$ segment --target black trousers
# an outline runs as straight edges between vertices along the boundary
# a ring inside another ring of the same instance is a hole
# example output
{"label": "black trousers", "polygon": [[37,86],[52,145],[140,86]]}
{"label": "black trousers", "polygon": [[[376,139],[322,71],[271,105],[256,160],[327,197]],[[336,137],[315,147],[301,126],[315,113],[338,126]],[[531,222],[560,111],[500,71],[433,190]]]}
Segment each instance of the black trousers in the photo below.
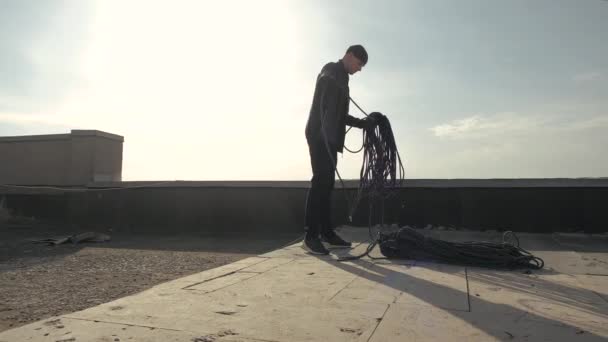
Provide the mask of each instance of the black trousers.
{"label": "black trousers", "polygon": [[330,146],[329,150],[324,141],[313,143],[309,142],[308,144],[311,161],[313,176],[311,180],[311,187],[308,194],[306,209],[306,222],[307,232],[313,236],[326,233],[332,230],[331,213],[331,198],[332,192],[335,182],[335,169],[337,162],[337,149]]}

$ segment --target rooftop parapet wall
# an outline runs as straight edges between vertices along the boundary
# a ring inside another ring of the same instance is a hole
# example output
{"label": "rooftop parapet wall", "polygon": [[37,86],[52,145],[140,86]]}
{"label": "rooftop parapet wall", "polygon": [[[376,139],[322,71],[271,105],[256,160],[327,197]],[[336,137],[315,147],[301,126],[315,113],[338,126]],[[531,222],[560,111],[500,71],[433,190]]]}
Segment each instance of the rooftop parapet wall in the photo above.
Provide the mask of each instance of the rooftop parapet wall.
{"label": "rooftop parapet wall", "polygon": [[82,186],[95,181],[120,181],[122,170],[122,153],[124,137],[95,130],[72,130],[70,134],[41,135],[0,137],[0,184],[29,185],[78,186]]}
{"label": "rooftop parapet wall", "polygon": [[[305,202],[309,185],[306,181],[257,181],[205,182],[169,181],[165,182],[116,182],[90,183],[88,187],[65,189],[0,187],[0,195],[4,194],[8,208],[20,215],[54,219],[80,226],[98,225],[116,230],[151,232],[203,232],[226,231],[233,232],[262,230],[282,232],[303,231]],[[608,232],[608,179],[582,179],[422,180],[407,180],[394,196],[385,201],[384,223],[424,227],[428,225],[459,229],[488,230],[508,230],[534,232],[586,232],[597,233]],[[339,186],[333,196],[334,215],[333,220],[336,225],[347,223],[347,202]],[[368,204],[364,198],[353,215],[353,224],[366,227],[368,220]],[[346,181],[347,195],[352,199],[356,191],[357,182]],[[372,213],[372,223],[381,222],[380,210],[376,208]]]}

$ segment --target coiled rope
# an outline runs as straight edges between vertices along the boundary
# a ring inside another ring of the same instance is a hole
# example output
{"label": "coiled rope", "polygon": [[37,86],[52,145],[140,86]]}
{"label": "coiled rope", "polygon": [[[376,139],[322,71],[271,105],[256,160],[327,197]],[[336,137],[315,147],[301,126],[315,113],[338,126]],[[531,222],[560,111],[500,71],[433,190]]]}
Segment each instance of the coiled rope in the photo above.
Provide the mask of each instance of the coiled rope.
{"label": "coiled rope", "polygon": [[361,199],[366,196],[370,202],[370,214],[369,230],[372,240],[362,255],[340,257],[339,261],[355,260],[367,256],[375,260],[370,254],[378,244],[382,254],[387,258],[396,258],[437,261],[456,264],[494,268],[525,268],[540,269],[544,267],[544,261],[519,246],[519,240],[513,231],[504,232],[502,243],[486,242],[451,242],[428,237],[413,229],[405,227],[393,232],[384,233],[380,230],[374,238],[372,233],[371,222],[372,206],[373,202],[383,201],[393,195],[402,186],[405,172],[396,144],[390,123],[387,117],[379,113],[366,114],[351,98],[351,101],[367,116],[372,116],[376,123],[375,127],[369,126],[364,128],[362,149],[364,154],[360,175],[360,183],[356,198],[350,209],[349,217],[351,217]]}

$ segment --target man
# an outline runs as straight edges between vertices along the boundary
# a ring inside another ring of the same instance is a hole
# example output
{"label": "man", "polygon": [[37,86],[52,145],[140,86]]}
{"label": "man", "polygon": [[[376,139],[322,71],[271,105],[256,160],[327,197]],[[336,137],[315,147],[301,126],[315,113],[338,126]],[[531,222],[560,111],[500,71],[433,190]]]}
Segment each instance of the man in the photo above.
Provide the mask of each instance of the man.
{"label": "man", "polygon": [[348,48],[343,58],[338,61],[326,64],[318,75],[314,95],[305,132],[310,154],[313,175],[307,200],[306,213],[306,236],[302,247],[310,253],[323,255],[329,253],[322,241],[333,247],[350,247],[351,243],[344,240],[334,232],[331,222],[331,195],[335,180],[335,172],[337,165],[337,153],[343,151],[346,125],[363,128],[374,123],[374,118],[358,119],[348,114],[349,104],[349,76],[361,70],[368,60],[367,51],[360,45],[355,45]]}

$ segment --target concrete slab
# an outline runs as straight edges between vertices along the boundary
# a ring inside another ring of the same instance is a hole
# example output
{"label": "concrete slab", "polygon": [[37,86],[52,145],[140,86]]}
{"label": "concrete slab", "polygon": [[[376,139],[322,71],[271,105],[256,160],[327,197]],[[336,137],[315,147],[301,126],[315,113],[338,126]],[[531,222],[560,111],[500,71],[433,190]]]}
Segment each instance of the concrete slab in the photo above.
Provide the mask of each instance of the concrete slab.
{"label": "concrete slab", "polygon": [[[396,302],[399,303],[406,303],[430,306],[446,309],[459,310],[464,311],[469,310],[467,281],[464,267],[460,266],[433,264],[418,264],[410,269],[404,276],[400,276],[399,282],[403,285],[404,290]],[[386,269],[391,266],[381,266]]]}
{"label": "concrete slab", "polygon": [[[239,336],[272,341],[306,341],[315,340],[315,336],[325,336],[327,340],[346,341],[366,341],[375,328],[378,320],[387,309],[387,305],[340,303],[327,304],[329,298],[322,298],[327,289],[320,287],[305,294],[305,288],[300,288],[297,296],[281,295],[282,291],[275,289],[266,290],[254,284],[250,284],[249,288],[257,291],[253,294],[237,289],[215,291],[211,294],[189,293],[185,291],[170,297],[158,298],[151,302],[144,302],[142,298],[125,303],[113,302],[114,306],[106,305],[67,316],[73,318],[90,319],[102,319],[109,322],[168,328],[196,332],[203,335],[226,330],[237,332]],[[316,295],[320,295],[317,300],[305,300]],[[291,296],[300,300],[290,300]],[[270,294],[265,296],[262,292]]]}
{"label": "concrete slab", "polygon": [[[429,264],[418,266],[375,264],[368,263],[364,272],[359,273],[357,278],[343,289],[334,299],[345,301],[356,301],[388,303],[406,303],[412,305],[420,305],[459,310],[468,310],[468,299],[466,279],[464,268],[458,266]],[[366,261],[360,261],[364,266]],[[342,268],[348,267],[342,264]]]}
{"label": "concrete slab", "polygon": [[577,252],[581,257],[584,267],[585,274],[590,275],[601,275],[608,276],[608,253],[584,252]]}
{"label": "concrete slab", "polygon": [[209,281],[213,279],[222,277],[227,275],[249,267],[269,260],[269,258],[253,257],[249,258],[243,259],[236,262],[198,273],[183,277],[167,283],[160,284],[144,292],[169,292]]}
{"label": "concrete slab", "polygon": [[[231,330],[240,337],[271,341],[314,341],[321,336],[333,341],[366,341],[377,325],[378,319],[386,312],[387,305],[359,305],[354,307],[347,304],[319,305],[303,305],[281,301],[259,302],[236,301],[241,304],[222,303],[194,298],[183,297],[179,302],[167,303],[163,306],[140,305],[134,308],[126,307],[127,313],[121,316],[100,312],[89,312],[86,316],[102,317],[109,322],[120,324],[131,324],[195,332],[201,335],[208,335],[222,331]],[[86,314],[74,314],[67,317],[81,316]],[[196,302],[191,305],[185,301]],[[175,311],[174,307],[182,307]],[[161,310],[166,306],[168,310]]]}
{"label": "concrete slab", "polygon": [[504,341],[508,340],[527,341],[604,341],[608,334],[605,330],[600,334],[593,333],[579,328],[565,325],[549,320],[530,320],[527,313],[482,312],[468,312],[444,310],[432,307],[414,306],[402,304],[391,304],[389,309],[369,342],[400,341]]}
{"label": "concrete slab", "polygon": [[184,288],[184,290],[196,291],[204,293],[212,292],[229,286],[259,275],[258,273],[246,272],[236,272],[230,274],[201,283],[190,286]]}
{"label": "concrete slab", "polygon": [[273,251],[260,255],[260,257],[273,258],[304,258],[309,256],[306,251],[301,248],[301,243],[297,243],[278,250]]}
{"label": "concrete slab", "polygon": [[[249,306],[258,303],[268,304],[279,303],[291,303],[301,305],[325,305],[357,277],[357,274],[333,269],[331,264],[326,264],[321,262],[303,263],[297,265],[296,261],[242,282],[208,295],[206,299],[221,302],[237,302]],[[334,274],[339,276],[331,276],[332,270]]]}
{"label": "concrete slab", "polygon": [[551,273],[541,273],[529,275],[518,272],[505,272],[476,269],[468,269],[467,273],[469,286],[471,311],[478,313],[493,313],[497,312],[517,314],[525,312],[541,320],[547,320],[559,322],[591,331],[608,333],[605,329],[608,322],[608,306],[597,293],[581,286],[576,277],[571,275]]}
{"label": "concrete slab", "polygon": [[122,298],[118,300],[64,316],[68,318],[141,326],[147,326],[164,329],[195,331],[203,334],[214,333],[213,328],[207,324],[216,316],[233,310],[237,303],[228,305],[204,299],[204,292],[181,290],[166,296],[154,296],[142,294],[134,296]]}
{"label": "concrete slab", "polygon": [[592,234],[570,233],[553,233],[552,238],[567,249],[579,252],[595,252],[608,253],[608,236],[605,234]]}
{"label": "concrete slab", "polygon": [[128,341],[173,342],[194,341],[241,342],[252,342],[257,341],[238,336],[238,334],[229,330],[218,331],[214,333],[206,334],[169,329],[102,322],[58,317],[31,324],[28,329],[15,329],[2,334],[0,342],[17,341],[46,342],[51,341],[66,342],[89,341]]}
{"label": "concrete slab", "polygon": [[601,297],[608,303],[608,276],[581,275],[576,275],[574,276],[581,285],[581,287],[585,288],[592,291],[596,293]]}
{"label": "concrete slab", "polygon": [[[295,340],[298,335],[304,340],[307,335],[306,328],[285,331],[279,330],[272,332],[275,326],[283,325],[283,318],[293,315],[294,323],[297,317],[304,315],[314,316],[315,311],[321,315],[315,319],[325,319],[323,312],[327,311],[328,316],[342,316],[343,320],[332,321],[340,326],[327,325],[327,336],[344,339],[342,328],[355,340],[367,338],[377,322],[387,308],[386,304],[335,302],[329,303],[336,294],[357,276],[355,272],[333,270],[341,277],[330,277],[330,272],[336,266],[312,257],[307,262],[296,260],[302,267],[295,267],[283,259],[281,265],[262,274],[249,272],[244,270],[166,295],[157,295],[145,294],[124,298],[118,301],[70,315],[68,317],[92,320],[97,319],[110,322],[186,330],[209,334],[212,330],[200,330],[207,325],[221,330],[230,325],[239,327],[240,336],[262,336],[268,340]],[[322,327],[325,323],[306,318],[305,322]],[[258,331],[261,326],[272,334],[267,336]],[[200,286],[212,286],[212,291],[200,291]],[[274,336],[274,334],[292,333],[293,336]],[[259,322],[260,315],[264,316],[267,321]],[[220,281],[219,286],[210,285]],[[352,320],[354,313],[356,320]]]}
{"label": "concrete slab", "polygon": [[367,341],[373,333],[380,319],[386,310],[387,305],[378,306],[358,307],[358,310],[342,309],[336,308],[330,305],[315,306],[290,305],[277,303],[272,305],[259,306],[251,310],[245,311],[238,315],[219,317],[212,322],[213,326],[222,329],[236,330],[242,336],[255,338],[261,340],[272,341]]}
{"label": "concrete slab", "polygon": [[571,251],[536,251],[532,250],[531,252],[535,255],[543,259],[545,263],[545,269],[552,270],[556,272],[568,274],[608,275],[608,263],[603,262],[600,258],[606,258],[597,253],[583,253]]}
{"label": "concrete slab", "polygon": [[312,273],[316,276],[321,277],[339,278],[346,277],[348,278],[356,276],[365,269],[359,262],[339,262],[327,256],[316,256],[303,259],[297,259],[292,263],[280,267],[275,270],[289,275],[298,277]]}
{"label": "concrete slab", "polygon": [[[393,276],[386,276],[374,265],[362,275],[355,278],[350,282],[338,293],[332,299],[333,301],[352,302],[394,303],[401,296],[402,290],[400,287],[402,284],[395,280]],[[393,274],[398,275],[398,271]],[[381,277],[383,281],[378,281]]]}
{"label": "concrete slab", "polygon": [[249,266],[239,271],[243,272],[263,273],[282,265],[292,262],[295,259],[287,258],[270,258],[260,263],[256,263],[255,265]]}
{"label": "concrete slab", "polygon": [[[335,261],[337,255],[358,254],[366,249],[365,242],[350,250],[332,250],[333,256],[310,256],[297,243],[276,251],[156,286],[146,291],[81,311],[59,317],[52,324],[46,320],[0,333],[0,341],[29,341],[88,340],[111,341],[118,340],[173,341],[371,341],[422,340],[529,340],[598,341],[608,339],[608,277],[580,273],[603,267],[584,263],[602,264],[607,255],[600,252],[578,252],[563,249],[550,235],[545,242],[537,233],[530,244],[542,249],[538,253],[548,257],[546,270],[525,273],[521,271],[502,271],[406,260],[375,260],[367,258],[346,262]],[[445,236],[456,234],[459,241],[475,240],[465,233],[451,232]],[[350,239],[348,228],[339,233]],[[496,234],[484,233],[486,237],[497,238]],[[357,231],[360,238],[368,232]]]}

